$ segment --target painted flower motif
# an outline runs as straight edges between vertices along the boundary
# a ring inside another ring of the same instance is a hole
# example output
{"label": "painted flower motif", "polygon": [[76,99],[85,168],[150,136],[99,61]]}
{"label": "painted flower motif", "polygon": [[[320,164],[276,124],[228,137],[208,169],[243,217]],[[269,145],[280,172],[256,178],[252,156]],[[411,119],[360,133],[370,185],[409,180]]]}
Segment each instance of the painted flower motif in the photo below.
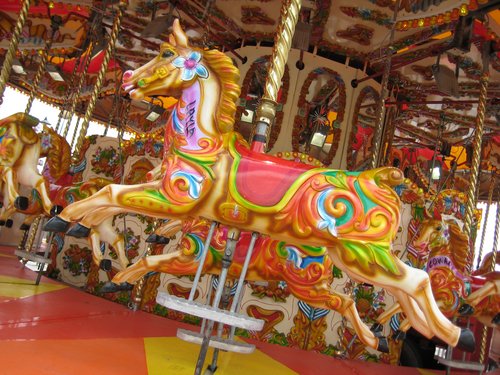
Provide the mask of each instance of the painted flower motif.
{"label": "painted flower motif", "polygon": [[188,81],[192,79],[197,75],[201,78],[207,79],[209,75],[208,71],[204,65],[200,63],[201,59],[201,53],[196,51],[191,51],[187,58],[183,56],[179,56],[173,60],[172,64],[176,67],[182,70],[181,80]]}

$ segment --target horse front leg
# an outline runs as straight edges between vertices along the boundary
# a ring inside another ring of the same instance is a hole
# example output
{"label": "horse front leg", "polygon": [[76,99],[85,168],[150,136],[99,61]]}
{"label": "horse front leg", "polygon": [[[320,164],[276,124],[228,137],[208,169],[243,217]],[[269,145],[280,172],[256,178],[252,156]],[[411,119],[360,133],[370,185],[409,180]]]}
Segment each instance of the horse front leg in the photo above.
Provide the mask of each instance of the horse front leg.
{"label": "horse front leg", "polygon": [[[17,173],[17,177],[20,184],[30,186],[38,192],[40,197],[41,203],[45,214],[50,215],[51,213],[52,203],[50,199],[46,183],[44,178],[40,175],[36,169],[34,169],[32,164],[24,165],[20,167]],[[27,209],[25,207],[20,209]]]}
{"label": "horse front leg", "polygon": [[93,229],[90,233],[89,240],[92,250],[94,263],[98,265],[103,269],[107,271],[111,270],[111,263],[109,259],[108,260],[104,259],[100,245],[101,241],[105,242],[113,247],[117,254],[121,269],[125,269],[130,263],[126,255],[125,248],[124,239],[122,235],[115,232],[114,228],[112,225],[112,218],[110,217]]}
{"label": "horse front leg", "polygon": [[151,183],[135,185],[125,185],[111,184],[106,186],[91,196],[82,200],[68,205],[58,216],[51,219],[45,226],[45,230],[59,232],[67,232],[71,222],[78,221],[83,230],[88,235],[89,229],[99,225],[107,218],[122,212],[127,212],[147,215],[157,217],[166,217],[169,210],[169,204],[160,198],[153,192],[159,192],[160,186],[160,182],[156,181]]}

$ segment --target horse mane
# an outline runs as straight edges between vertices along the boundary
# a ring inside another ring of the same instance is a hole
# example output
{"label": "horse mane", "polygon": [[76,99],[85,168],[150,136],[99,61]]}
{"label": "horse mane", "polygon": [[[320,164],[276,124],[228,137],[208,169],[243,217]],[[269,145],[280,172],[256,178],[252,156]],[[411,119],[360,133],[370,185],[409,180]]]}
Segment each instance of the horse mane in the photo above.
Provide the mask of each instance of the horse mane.
{"label": "horse mane", "polygon": [[463,233],[459,226],[455,222],[448,223],[450,239],[450,244],[449,244],[451,252],[452,260],[454,264],[461,273],[465,273],[468,268],[469,239],[467,235]]}
{"label": "horse mane", "polygon": [[201,52],[203,53],[204,60],[207,64],[217,75],[221,84],[221,100],[218,110],[218,125],[220,133],[227,133],[233,131],[236,111],[236,102],[239,97],[241,88],[238,83],[240,75],[239,70],[233,63],[231,59],[223,53],[215,49]]}
{"label": "horse mane", "polygon": [[47,163],[49,168],[49,172],[51,176],[55,180],[57,180],[68,172],[71,164],[71,149],[66,139],[59,135],[56,131],[49,127],[46,127],[46,131],[50,134],[51,140],[51,146],[49,149],[47,156]]}

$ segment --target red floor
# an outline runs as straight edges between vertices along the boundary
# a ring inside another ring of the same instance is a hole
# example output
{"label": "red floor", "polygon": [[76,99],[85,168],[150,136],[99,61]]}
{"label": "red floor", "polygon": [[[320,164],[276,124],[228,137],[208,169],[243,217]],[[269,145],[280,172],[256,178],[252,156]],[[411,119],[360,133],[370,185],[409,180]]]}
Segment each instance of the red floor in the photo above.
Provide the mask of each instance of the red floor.
{"label": "red floor", "polygon": [[[0,248],[0,375],[21,374],[86,375],[90,374],[123,375],[157,374],[168,375],[193,374],[199,349],[196,345],[186,343],[175,337],[178,327],[194,330],[198,328],[142,312],[134,312],[122,306],[43,277],[40,286],[33,285],[37,274],[20,265],[11,248]],[[364,362],[339,360],[315,353],[258,342],[253,342],[258,348],[252,355],[221,353],[217,374],[258,375],[286,375],[290,374],[315,375],[330,374],[387,375],[440,374],[444,372],[390,366]],[[462,371],[452,371],[456,374],[467,374]]]}

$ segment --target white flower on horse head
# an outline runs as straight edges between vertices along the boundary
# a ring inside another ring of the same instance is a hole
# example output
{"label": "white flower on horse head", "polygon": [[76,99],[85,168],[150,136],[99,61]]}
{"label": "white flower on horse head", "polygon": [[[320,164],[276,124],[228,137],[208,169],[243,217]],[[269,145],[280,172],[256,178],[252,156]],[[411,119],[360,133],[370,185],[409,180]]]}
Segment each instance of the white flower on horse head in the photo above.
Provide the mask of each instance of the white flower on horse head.
{"label": "white flower on horse head", "polygon": [[207,68],[204,65],[200,63],[201,59],[201,53],[197,51],[191,51],[187,58],[183,56],[179,56],[173,60],[172,64],[176,67],[182,70],[181,80],[188,81],[192,79],[197,75],[201,78],[207,79],[209,75]]}

